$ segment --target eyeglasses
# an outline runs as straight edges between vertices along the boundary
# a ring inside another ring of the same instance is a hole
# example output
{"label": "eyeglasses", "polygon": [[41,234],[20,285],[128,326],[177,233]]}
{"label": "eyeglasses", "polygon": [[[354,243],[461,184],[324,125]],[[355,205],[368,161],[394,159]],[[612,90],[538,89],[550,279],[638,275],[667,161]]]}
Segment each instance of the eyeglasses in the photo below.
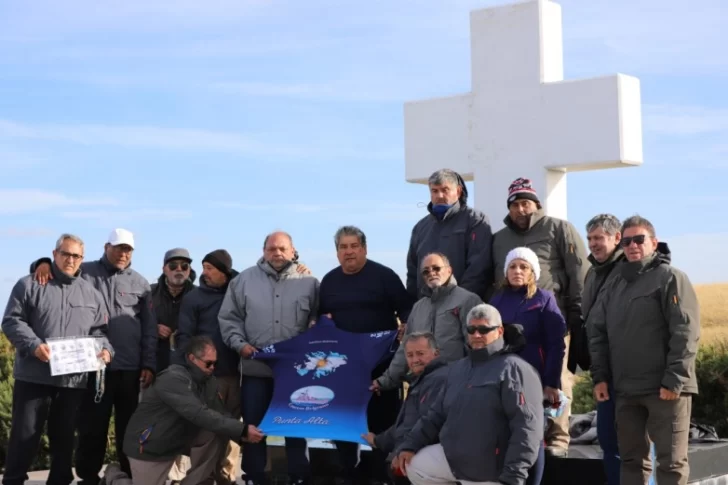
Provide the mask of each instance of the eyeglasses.
{"label": "eyeglasses", "polygon": [[647,236],[643,234],[642,234],[630,237],[623,237],[620,242],[621,246],[626,247],[630,246],[633,241],[637,246],[644,244],[645,241]]}
{"label": "eyeglasses", "polygon": [[83,255],[78,254],[74,253],[70,253],[65,251],[60,250],[62,251],[59,251],[60,255],[65,259],[79,260],[83,259]]}
{"label": "eyeglasses", "polygon": [[180,263],[181,262],[172,261],[174,262],[170,262],[166,265],[168,266],[170,270],[174,271],[178,269],[179,268],[183,271],[187,271],[190,267],[189,263],[184,262]]}
{"label": "eyeglasses", "polygon": [[216,366],[217,361],[215,360],[216,361],[201,360],[205,365],[206,369],[207,367],[208,369],[213,367]]}
{"label": "eyeglasses", "polygon": [[467,326],[467,330],[468,334],[472,335],[477,332],[481,335],[486,335],[492,331],[497,330],[500,326],[493,326],[480,325],[476,326]]}
{"label": "eyeglasses", "polygon": [[440,272],[443,268],[444,267],[434,265],[436,266],[426,267],[422,269],[422,275],[425,276],[429,275],[431,273],[440,273]]}

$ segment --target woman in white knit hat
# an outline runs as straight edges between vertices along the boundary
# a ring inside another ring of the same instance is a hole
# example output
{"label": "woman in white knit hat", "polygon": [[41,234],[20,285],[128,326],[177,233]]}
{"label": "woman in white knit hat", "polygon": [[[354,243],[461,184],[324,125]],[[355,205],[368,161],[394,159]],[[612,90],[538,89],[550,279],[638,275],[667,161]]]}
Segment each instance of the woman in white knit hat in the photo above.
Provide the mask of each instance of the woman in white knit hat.
{"label": "woman in white knit hat", "polygon": [[[522,325],[527,344],[518,354],[534,366],[539,372],[544,390],[544,399],[556,404],[560,399],[559,394],[561,373],[565,354],[564,337],[566,333],[566,324],[552,292],[538,288],[537,283],[541,272],[538,258],[532,250],[526,247],[519,247],[512,250],[507,254],[504,267],[505,279],[502,287],[491,299],[490,304],[497,308],[501,314],[503,322]],[[543,444],[538,460],[529,474],[527,485],[540,483],[545,462]]]}

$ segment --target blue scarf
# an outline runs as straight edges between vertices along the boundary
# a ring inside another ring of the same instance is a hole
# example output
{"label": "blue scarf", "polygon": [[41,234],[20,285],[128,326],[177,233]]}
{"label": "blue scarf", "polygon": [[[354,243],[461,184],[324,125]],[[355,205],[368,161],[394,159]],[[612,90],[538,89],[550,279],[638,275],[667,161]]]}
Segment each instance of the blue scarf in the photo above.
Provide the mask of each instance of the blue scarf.
{"label": "blue scarf", "polygon": [[431,211],[435,217],[439,219],[440,220],[442,220],[444,216],[449,209],[455,205],[453,204],[435,204],[437,205],[433,205]]}

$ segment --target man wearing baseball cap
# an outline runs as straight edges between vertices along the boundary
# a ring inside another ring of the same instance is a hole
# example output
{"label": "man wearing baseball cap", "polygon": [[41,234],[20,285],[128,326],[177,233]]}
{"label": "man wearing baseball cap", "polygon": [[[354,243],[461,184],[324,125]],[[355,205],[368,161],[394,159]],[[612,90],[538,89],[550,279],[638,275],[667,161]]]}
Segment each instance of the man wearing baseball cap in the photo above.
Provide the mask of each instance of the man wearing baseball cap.
{"label": "man wearing baseball cap", "polygon": [[[104,252],[100,259],[82,263],[80,276],[90,282],[103,295],[106,311],[109,315],[108,330],[108,339],[115,351],[114,358],[106,370],[104,382],[97,382],[95,374],[89,374],[89,385],[79,410],[78,439],[75,473],[84,485],[97,485],[107,448],[109,422],[113,411],[115,416],[115,430],[117,455],[121,468],[130,475],[129,462],[122,450],[122,443],[128,421],[137,407],[140,387],[145,388],[151,384],[156,368],[157,330],[151,297],[151,289],[147,279],[130,267],[135,247],[134,235],[123,227],[112,230],[104,246]],[[42,258],[31,264],[30,271],[42,286],[52,277],[49,258]],[[99,404],[94,400],[98,388],[104,390]]]}
{"label": "man wearing baseball cap", "polygon": [[[527,247],[535,252],[538,257],[541,273],[537,287],[554,292],[559,307],[567,323],[567,333],[574,329],[581,331],[581,303],[585,277],[589,266],[584,242],[574,225],[567,221],[546,215],[537,193],[529,178],[517,178],[508,188],[507,206],[509,212],[504,221],[505,227],[496,233],[493,240],[493,255],[495,288],[500,287],[505,274],[504,268],[507,254],[514,248]],[[570,440],[569,424],[570,405],[559,418],[551,419],[546,435],[546,454],[558,457],[566,457]],[[568,349],[561,377],[562,391],[572,400],[572,379],[577,363],[570,359]],[[569,345],[569,336],[565,336],[567,349]]]}

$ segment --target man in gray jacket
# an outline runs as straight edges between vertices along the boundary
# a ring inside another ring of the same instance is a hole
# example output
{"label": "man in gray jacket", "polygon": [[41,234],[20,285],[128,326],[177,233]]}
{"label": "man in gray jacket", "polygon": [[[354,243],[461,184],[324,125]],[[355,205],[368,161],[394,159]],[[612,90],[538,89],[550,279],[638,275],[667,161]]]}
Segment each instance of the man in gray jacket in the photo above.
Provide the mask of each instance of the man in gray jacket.
{"label": "man in gray jacket", "polygon": [[184,365],[174,364],[158,375],[156,381],[143,395],[142,400],[129,423],[124,439],[124,451],[129,458],[134,475],[133,481],[115,464],[108,465],[105,474],[107,484],[126,485],[133,483],[148,485],[164,485],[176,456],[187,453],[191,459],[191,467],[181,483],[192,485],[212,482],[211,475],[228,440],[259,442],[264,438],[260,430],[254,426],[246,424],[226,413],[213,372],[218,358],[213,341],[207,336],[192,337],[184,351]]}
{"label": "man in gray jacket", "polygon": [[645,218],[634,216],[623,222],[621,242],[626,260],[615,269],[617,273],[607,281],[589,316],[588,327],[595,398],[600,403],[615,397],[609,391],[608,384],[612,382],[616,398],[617,437],[622,461],[620,483],[629,484],[645,483],[650,473],[650,446],[647,435],[654,444],[658,465],[656,475],[659,485],[686,485],[689,477],[688,450],[692,396],[698,393],[695,364],[700,334],[700,314],[697,296],[687,275],[670,265],[670,253],[666,244],[658,242],[653,225]]}
{"label": "man in gray jacket", "polygon": [[482,298],[492,283],[493,271],[493,261],[491,255],[492,232],[487,216],[480,211],[467,206],[468,193],[463,178],[455,171],[448,169],[442,169],[433,173],[428,180],[431,201],[427,206],[428,214],[415,225],[412,231],[407,258],[407,289],[415,300],[420,298],[425,286],[419,274],[422,261],[427,254],[434,252],[445,254],[452,264],[452,270],[461,286]]}
{"label": "man in gray jacket", "polygon": [[51,451],[51,465],[48,483],[56,485],[69,485],[74,479],[72,464],[75,420],[87,383],[87,372],[52,376],[49,363],[52,357],[48,343],[49,339],[98,336],[99,358],[108,364],[112,357],[112,348],[107,339],[107,315],[102,295],[88,282],[79,276],[84,253],[84,243],[75,235],[63,234],[56,243],[51,268],[53,279],[46,285],[39,284],[29,275],[19,280],[13,288],[2,321],[2,330],[15,348],[13,406],[10,434],[2,485],[22,485],[28,478],[27,473],[36,456],[44,426],[47,422]]}
{"label": "man in gray jacket", "polygon": [[497,309],[487,304],[482,304],[473,308],[467,316],[470,351],[469,356],[449,365],[449,371],[445,385],[427,414],[420,419],[398,448],[398,456],[392,463],[393,468],[403,470],[414,485],[454,485],[462,481],[475,482],[485,485],[493,484],[524,485],[530,469],[536,461],[540,444],[543,439],[544,417],[542,386],[537,371],[527,362],[515,354],[519,349],[504,340],[504,329]]}
{"label": "man in gray jacket", "polygon": [[[306,331],[316,318],[317,314],[319,283],[314,277],[297,271],[297,263],[293,262],[295,251],[291,236],[283,232],[275,232],[264,238],[264,255],[256,265],[241,272],[229,285],[218,316],[222,337],[225,343],[241,357],[241,403],[242,417],[247,423],[259,425],[273,397],[273,372],[263,361],[249,359],[254,353],[267,346],[289,339]],[[289,477],[292,484],[308,482],[310,476],[310,466],[307,456],[307,440],[299,438],[285,438]],[[265,472],[267,460],[267,449],[264,443],[247,443],[243,445],[243,467],[248,485],[261,485],[267,483]]]}
{"label": "man in gray jacket", "polygon": [[[153,309],[150,286],[143,276],[130,267],[135,245],[133,234],[125,229],[115,229],[110,234],[104,248],[104,254],[99,260],[84,262],[81,266],[81,277],[92,284],[101,294],[104,300],[104,308],[109,316],[108,337],[115,351],[114,359],[105,374],[104,392],[100,403],[95,402],[97,384],[95,375],[91,375],[87,392],[82,402],[79,414],[85,418],[78,420],[78,443],[76,453],[76,474],[85,485],[97,485],[107,449],[109,423],[113,410],[115,418],[116,451],[122,468],[127,474],[131,473],[128,462],[122,450],[122,441],[127,423],[137,406],[140,387],[146,388],[151,384],[156,367],[157,337],[157,324]],[[53,278],[48,259],[41,259],[31,265],[30,273],[35,273],[34,279],[42,285]]]}
{"label": "man in gray jacket", "polygon": [[[458,286],[448,259],[443,253],[431,253],[424,257],[421,267],[421,277],[425,282],[424,295],[412,308],[405,331],[405,337],[412,332],[429,332],[433,334],[439,350],[440,360],[448,363],[463,358],[467,353],[466,317],[472,308],[482,303],[481,299],[473,293]],[[386,390],[400,386],[406,375],[408,366],[404,346],[400,345],[388,369],[373,382],[373,388]]]}

